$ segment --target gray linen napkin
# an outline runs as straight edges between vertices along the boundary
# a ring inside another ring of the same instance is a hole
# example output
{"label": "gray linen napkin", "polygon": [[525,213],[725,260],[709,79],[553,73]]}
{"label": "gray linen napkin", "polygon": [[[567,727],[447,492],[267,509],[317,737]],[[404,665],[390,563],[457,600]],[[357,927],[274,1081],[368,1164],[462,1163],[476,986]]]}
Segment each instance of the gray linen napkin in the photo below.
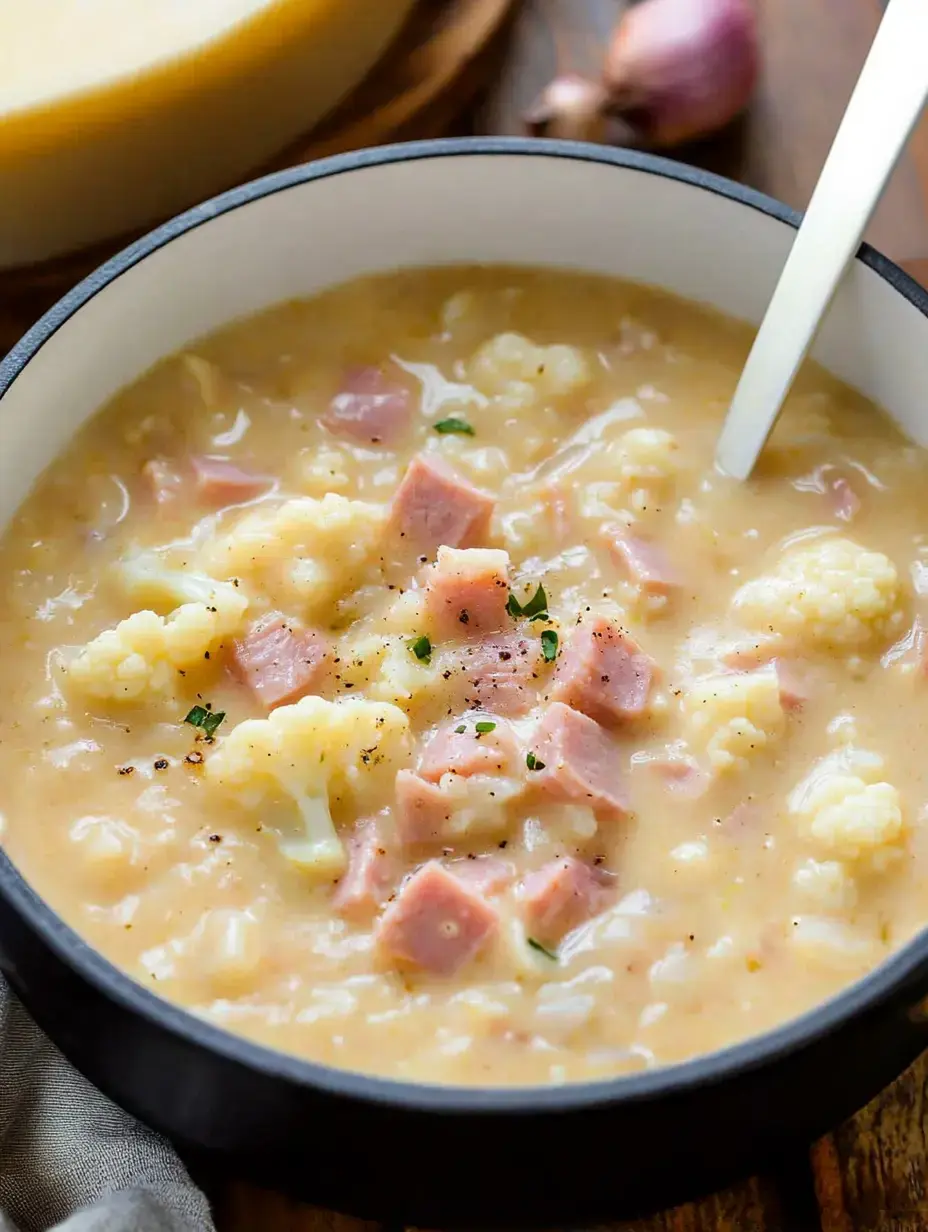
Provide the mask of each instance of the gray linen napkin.
{"label": "gray linen napkin", "polygon": [[215,1232],[207,1200],[195,1186],[168,1143],[121,1111],[78,1074],[40,1031],[0,979],[0,1232],[169,1232]]}

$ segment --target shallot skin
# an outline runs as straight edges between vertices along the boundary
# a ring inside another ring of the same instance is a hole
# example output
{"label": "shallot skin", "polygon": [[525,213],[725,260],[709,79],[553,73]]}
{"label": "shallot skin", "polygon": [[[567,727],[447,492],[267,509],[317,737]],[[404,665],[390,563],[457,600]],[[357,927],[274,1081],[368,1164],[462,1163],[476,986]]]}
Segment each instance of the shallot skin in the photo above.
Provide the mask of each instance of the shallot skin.
{"label": "shallot skin", "polygon": [[751,0],[643,0],[623,14],[608,49],[603,73],[611,108],[631,121],[642,141],[653,147],[670,147],[712,132],[732,121],[749,103],[759,75],[759,55],[756,17]]}

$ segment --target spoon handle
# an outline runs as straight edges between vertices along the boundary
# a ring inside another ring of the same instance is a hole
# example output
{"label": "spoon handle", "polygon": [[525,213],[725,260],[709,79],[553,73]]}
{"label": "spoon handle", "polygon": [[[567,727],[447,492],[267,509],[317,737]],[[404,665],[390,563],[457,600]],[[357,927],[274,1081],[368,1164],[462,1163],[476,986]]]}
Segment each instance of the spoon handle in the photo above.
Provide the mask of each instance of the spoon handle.
{"label": "spoon handle", "polygon": [[928,0],[891,0],[847,108],[740,379],[717,445],[716,462],[722,471],[741,481],[749,476],[774,425],[797,372],[808,351],[837,286],[853,255],[893,168],[928,98]]}

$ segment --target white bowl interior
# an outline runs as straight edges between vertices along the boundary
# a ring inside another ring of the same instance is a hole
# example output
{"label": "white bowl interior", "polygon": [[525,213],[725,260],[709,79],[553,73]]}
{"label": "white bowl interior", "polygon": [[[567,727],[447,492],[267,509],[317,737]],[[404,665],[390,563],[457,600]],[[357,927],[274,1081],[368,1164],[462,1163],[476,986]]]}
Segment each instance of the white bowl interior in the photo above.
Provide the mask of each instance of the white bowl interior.
{"label": "white bowl interior", "polygon": [[[759,209],[667,174],[561,155],[542,148],[532,152],[450,153],[413,158],[382,153],[320,165],[319,177],[281,188],[222,214],[204,205],[200,224],[150,253],[102,289],[52,334],[2,398],[0,421],[0,524],[7,521],[46,465],[59,453],[78,426],[115,392],[165,355],[225,323],[289,298],[305,296],[357,275],[407,266],[469,262],[526,264],[597,272],[655,284],[751,322],[759,322],[795,233],[790,226]],[[814,352],[825,366],[884,406],[906,433],[928,444],[928,420],[920,414],[924,389],[928,389],[928,323],[922,313],[870,268],[857,260],[837,295]]]}

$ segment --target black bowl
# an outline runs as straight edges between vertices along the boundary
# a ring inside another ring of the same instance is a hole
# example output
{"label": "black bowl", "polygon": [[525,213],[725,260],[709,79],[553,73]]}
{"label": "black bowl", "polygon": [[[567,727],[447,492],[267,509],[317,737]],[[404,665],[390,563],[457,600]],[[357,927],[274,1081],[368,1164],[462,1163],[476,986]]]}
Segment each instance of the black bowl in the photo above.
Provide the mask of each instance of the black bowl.
{"label": "black bowl", "polygon": [[[0,946],[3,971],[34,1017],[77,1067],[117,1102],[191,1151],[206,1154],[231,1171],[285,1187],[312,1201],[363,1216],[432,1225],[578,1224],[678,1201],[742,1175],[791,1142],[816,1136],[856,1110],[915,1059],[928,1039],[921,1001],[928,991],[928,945],[921,935],[864,979],[817,1009],[768,1034],[680,1065],[610,1081],[542,1088],[482,1089],[419,1085],[342,1072],[278,1053],[222,1031],[158,998],[102,959],[54,914],[5,857],[0,857]],[[663,160],[588,146],[520,140],[435,141],[347,155],[259,180],[183,215],[127,249],[62,299],[0,365],[0,503],[7,519],[43,468],[96,406],[163,354],[234,317],[357,274],[395,266],[483,260],[582,268],[650,281],[756,321],[771,291],[799,219],[780,204],[726,181]],[[863,248],[821,334],[818,353],[831,368],[881,401],[905,428],[928,383],[928,296],[876,252]]]}

